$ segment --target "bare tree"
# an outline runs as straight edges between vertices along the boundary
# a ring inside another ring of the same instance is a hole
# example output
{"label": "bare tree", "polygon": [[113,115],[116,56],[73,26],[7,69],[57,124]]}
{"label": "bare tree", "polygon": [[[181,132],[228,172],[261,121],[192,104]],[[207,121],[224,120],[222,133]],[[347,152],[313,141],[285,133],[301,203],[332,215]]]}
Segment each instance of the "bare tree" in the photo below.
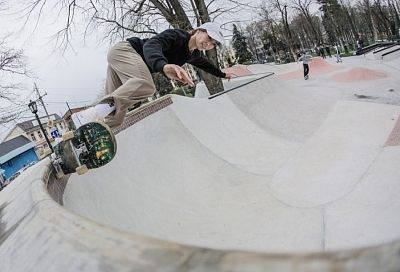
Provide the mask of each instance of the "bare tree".
{"label": "bare tree", "polygon": [[354,21],[354,17],[351,13],[351,5],[350,0],[339,0],[339,1],[343,8],[344,13],[350,26],[351,31],[354,38],[354,39],[359,40],[359,37],[357,27]]}
{"label": "bare tree", "polygon": [[283,26],[283,30],[287,45],[291,54],[292,54],[293,59],[297,60],[297,56],[295,52],[296,51],[295,49],[293,35],[292,31],[290,27],[290,24],[288,16],[288,2],[285,0],[273,0],[268,2],[268,4],[269,8],[273,10],[279,14],[282,26]]}
{"label": "bare tree", "polygon": [[374,40],[377,40],[378,38],[378,32],[376,23],[373,17],[372,9],[370,0],[359,0],[358,3],[360,11],[362,11],[363,16],[364,14],[364,20],[365,18],[368,27],[371,33],[373,34]]}
{"label": "bare tree", "polygon": [[[157,33],[160,28],[165,28],[170,26],[190,31],[195,27],[203,23],[211,21],[222,14],[239,11],[241,7],[249,4],[234,0],[223,0],[230,5],[222,5],[213,0],[207,3],[203,0],[133,0],[129,1],[123,0],[85,0],[81,1],[73,0],[59,0],[55,5],[54,9],[58,9],[60,16],[65,19],[64,27],[55,34],[55,38],[58,42],[58,46],[65,49],[71,46],[71,35],[77,32],[75,26],[79,20],[86,22],[85,35],[94,31],[104,33],[104,39],[111,42],[117,39],[125,38],[132,35],[147,36]],[[47,0],[29,0],[25,6],[24,12],[27,19],[35,12],[39,15],[36,16],[37,21],[42,16],[41,11],[45,5],[49,4]],[[223,90],[223,88],[221,80],[200,71],[201,76],[204,80],[210,92],[215,93]],[[207,56],[214,64],[218,65],[217,52],[216,50],[207,51]]]}
{"label": "bare tree", "polygon": [[274,62],[277,62],[278,49],[277,44],[277,33],[276,20],[275,20],[272,15],[272,11],[265,5],[263,5],[259,7],[259,14],[261,18],[265,25],[265,28],[262,34],[262,39],[264,44],[264,48],[267,50],[268,54],[272,55]]}
{"label": "bare tree", "polygon": [[0,39],[0,124],[4,124],[16,119],[28,110],[27,105],[22,103],[19,99],[18,91],[22,90],[20,84],[13,83],[15,76],[28,76],[29,74],[26,68],[25,59],[22,50],[9,49],[6,45],[5,38]]}
{"label": "bare tree", "polygon": [[313,17],[310,10],[311,6],[314,2],[313,0],[292,0],[292,4],[293,8],[301,13],[304,17],[309,25],[310,28],[313,36],[314,41],[317,43],[321,43],[322,39],[322,34],[320,30],[313,19]]}

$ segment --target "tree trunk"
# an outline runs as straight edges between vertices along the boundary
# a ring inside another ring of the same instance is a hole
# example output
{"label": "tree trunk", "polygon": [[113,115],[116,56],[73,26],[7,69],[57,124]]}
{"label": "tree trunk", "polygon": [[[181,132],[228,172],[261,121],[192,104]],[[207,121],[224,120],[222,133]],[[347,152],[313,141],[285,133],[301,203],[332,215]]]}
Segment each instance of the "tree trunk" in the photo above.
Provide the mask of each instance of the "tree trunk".
{"label": "tree trunk", "polygon": [[[221,79],[214,76],[210,74],[200,70],[200,74],[204,81],[211,95],[225,90],[224,89]],[[218,63],[217,50],[215,49],[205,52],[209,60],[213,63],[218,66]]]}
{"label": "tree trunk", "polygon": [[[221,79],[214,76],[203,71],[199,69],[199,73],[211,95],[220,92],[224,91],[224,88]],[[201,22],[198,23],[202,24],[211,21],[209,15],[206,4],[205,4],[204,0],[194,0]],[[218,67],[219,67],[217,51],[218,50],[214,49],[212,50],[206,51],[206,55],[211,62]]]}
{"label": "tree trunk", "polygon": [[297,56],[293,47],[293,40],[291,31],[289,25],[288,20],[287,7],[285,4],[284,9],[284,10],[282,13],[281,12],[284,25],[285,31],[287,36],[288,44],[289,49],[292,55],[294,60],[297,60]]}

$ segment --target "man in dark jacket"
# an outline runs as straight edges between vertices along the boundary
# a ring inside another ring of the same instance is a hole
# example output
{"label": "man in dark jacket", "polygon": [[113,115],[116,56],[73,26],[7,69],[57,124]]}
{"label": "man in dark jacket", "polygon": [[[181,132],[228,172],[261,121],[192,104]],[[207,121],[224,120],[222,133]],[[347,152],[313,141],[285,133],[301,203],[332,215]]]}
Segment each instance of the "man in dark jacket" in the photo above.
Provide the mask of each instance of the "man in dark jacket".
{"label": "man in dark jacket", "polygon": [[151,76],[152,72],[160,72],[170,79],[180,81],[192,87],[194,84],[187,72],[181,66],[187,62],[217,77],[230,79],[232,75],[223,72],[204,57],[201,51],[210,50],[217,46],[224,47],[224,38],[218,25],[214,23],[205,23],[190,33],[184,30],[174,29],[166,30],[149,39],[141,39],[136,37],[130,38],[126,41],[122,41],[113,46],[107,55],[108,65],[107,69],[106,90],[107,95],[95,106],[71,116],[77,127],[87,122],[99,120],[105,121],[111,127],[117,127],[122,123],[129,107],[153,95],[155,91],[155,86]]}

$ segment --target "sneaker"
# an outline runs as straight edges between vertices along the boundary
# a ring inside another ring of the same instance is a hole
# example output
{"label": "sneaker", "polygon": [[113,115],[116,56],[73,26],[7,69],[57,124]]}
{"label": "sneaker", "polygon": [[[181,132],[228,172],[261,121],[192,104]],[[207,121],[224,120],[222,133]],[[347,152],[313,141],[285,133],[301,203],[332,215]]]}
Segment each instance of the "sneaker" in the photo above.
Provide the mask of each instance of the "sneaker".
{"label": "sneaker", "polygon": [[104,122],[104,118],[98,115],[94,107],[90,107],[85,110],[75,113],[71,115],[71,118],[76,128],[80,127],[81,126],[90,122],[95,122],[97,121]]}

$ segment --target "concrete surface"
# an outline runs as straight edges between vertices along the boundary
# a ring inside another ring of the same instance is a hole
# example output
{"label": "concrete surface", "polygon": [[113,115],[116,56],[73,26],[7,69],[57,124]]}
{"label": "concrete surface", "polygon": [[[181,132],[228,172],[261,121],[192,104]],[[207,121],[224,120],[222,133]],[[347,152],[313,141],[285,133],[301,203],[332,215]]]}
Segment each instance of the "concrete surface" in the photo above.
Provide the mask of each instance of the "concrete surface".
{"label": "concrete surface", "polygon": [[[316,73],[306,81],[300,78],[280,79],[278,75],[299,70],[302,65],[274,66],[251,65],[248,69],[254,73],[276,72],[276,75],[255,82],[211,100],[205,98],[165,97],[134,112],[127,120],[134,120],[117,134],[118,150],[116,158],[106,166],[82,176],[71,175],[68,180],[55,181],[49,173],[49,161],[44,161],[28,170],[0,193],[0,256],[10,256],[3,265],[4,271],[384,271],[399,271],[400,259],[399,179],[400,139],[400,88],[396,59],[389,62],[370,60],[362,56],[343,59],[343,63],[336,64],[333,59],[326,59],[327,64],[338,67],[322,74]],[[365,82],[336,82],[332,75],[367,65],[369,69],[384,70],[388,78]],[[225,82],[227,88],[241,85],[262,75],[254,75]]]}

